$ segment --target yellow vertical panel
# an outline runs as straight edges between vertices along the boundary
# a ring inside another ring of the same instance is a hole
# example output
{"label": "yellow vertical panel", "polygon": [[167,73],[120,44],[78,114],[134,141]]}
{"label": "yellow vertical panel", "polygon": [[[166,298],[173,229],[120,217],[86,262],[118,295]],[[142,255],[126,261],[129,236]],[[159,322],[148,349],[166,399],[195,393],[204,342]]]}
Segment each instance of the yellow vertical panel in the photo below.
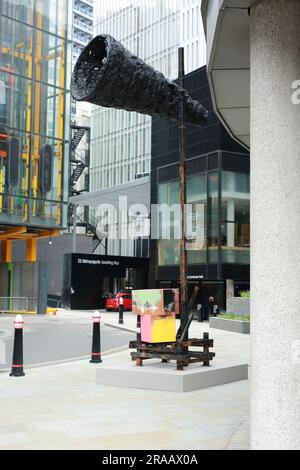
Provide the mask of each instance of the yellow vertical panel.
{"label": "yellow vertical panel", "polygon": [[[31,33],[29,43],[29,52],[27,57],[28,65],[28,79],[27,102],[26,125],[26,150],[22,156],[26,163],[26,169],[24,177],[22,179],[22,184],[21,188],[25,195],[29,196],[29,184],[30,186],[29,177],[30,153],[31,146],[30,142],[31,136],[30,132],[31,132],[32,103],[32,91],[33,83],[32,85],[33,51],[33,29],[31,29]],[[28,218],[28,204],[25,204],[24,213],[24,222],[27,222]],[[33,24],[34,12],[34,5],[32,1],[31,16],[31,24]]]}
{"label": "yellow vertical panel", "polygon": [[[58,111],[58,133],[57,137],[61,140],[58,145],[58,165],[57,188],[57,200],[62,202],[62,182],[63,160],[63,155],[64,147],[62,141],[64,138],[64,128],[65,94],[65,51],[65,44],[64,40],[65,36],[65,9],[63,9],[62,16],[62,29],[61,34],[62,38],[61,53],[60,69],[59,74],[59,85],[61,89],[59,90]],[[56,219],[58,225],[62,224],[61,223],[61,206],[59,206],[57,210]]]}
{"label": "yellow vertical panel", "polygon": [[41,83],[39,83],[41,79],[42,51],[42,33],[41,29],[43,25],[43,0],[37,0],[37,19],[35,27],[40,28],[36,30],[36,43],[34,59],[35,69],[35,80],[34,88],[35,86],[34,109],[34,134],[32,154],[32,188],[34,200],[32,210],[33,215],[35,215],[36,207],[36,201],[38,186],[38,162],[39,158],[40,136],[39,138],[40,128],[41,92]]}
{"label": "yellow vertical panel", "polygon": [[10,263],[12,260],[12,240],[2,240],[2,262],[6,263]]}
{"label": "yellow vertical panel", "polygon": [[29,262],[36,262],[37,260],[37,240],[36,238],[33,238],[26,240],[26,261]]}

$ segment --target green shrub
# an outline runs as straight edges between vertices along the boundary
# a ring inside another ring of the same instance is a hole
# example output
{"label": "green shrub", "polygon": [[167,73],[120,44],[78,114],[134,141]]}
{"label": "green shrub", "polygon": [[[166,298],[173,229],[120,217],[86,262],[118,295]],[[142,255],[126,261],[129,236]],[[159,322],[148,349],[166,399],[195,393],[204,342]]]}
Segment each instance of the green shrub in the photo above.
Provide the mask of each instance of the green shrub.
{"label": "green shrub", "polygon": [[250,291],[242,291],[239,293],[242,298],[250,298]]}
{"label": "green shrub", "polygon": [[229,319],[243,321],[250,321],[250,314],[246,315],[238,315],[231,313],[230,313],[225,312],[218,316],[218,318],[220,318]]}

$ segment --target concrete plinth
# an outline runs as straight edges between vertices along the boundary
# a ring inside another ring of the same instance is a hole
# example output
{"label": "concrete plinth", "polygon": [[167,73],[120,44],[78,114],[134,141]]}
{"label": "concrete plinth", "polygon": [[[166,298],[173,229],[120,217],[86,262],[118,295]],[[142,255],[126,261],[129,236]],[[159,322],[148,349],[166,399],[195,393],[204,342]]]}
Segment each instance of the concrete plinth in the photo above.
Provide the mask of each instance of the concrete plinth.
{"label": "concrete plinth", "polygon": [[232,313],[236,315],[247,316],[250,314],[250,298],[234,297],[227,299],[227,311],[228,313]]}
{"label": "concrete plinth", "polygon": [[227,366],[214,364],[210,367],[204,367],[198,364],[191,365],[183,371],[179,371],[175,370],[175,362],[164,364],[155,360],[150,360],[145,362],[143,367],[137,367],[134,363],[129,361],[121,364],[114,364],[102,365],[96,369],[96,384],[103,385],[165,391],[174,392],[187,392],[230,383],[248,379],[248,364],[232,365]]}
{"label": "concrete plinth", "polygon": [[300,78],[300,0],[258,0],[251,6],[251,336],[252,340],[251,383],[251,449],[283,450],[300,448],[300,307],[300,247],[299,243],[300,223],[300,105],[292,103],[293,83]]}
{"label": "concrete plinth", "polygon": [[209,322],[210,328],[214,329],[218,329],[226,331],[234,332],[240,334],[250,334],[250,321],[242,321],[216,317],[211,317]]}

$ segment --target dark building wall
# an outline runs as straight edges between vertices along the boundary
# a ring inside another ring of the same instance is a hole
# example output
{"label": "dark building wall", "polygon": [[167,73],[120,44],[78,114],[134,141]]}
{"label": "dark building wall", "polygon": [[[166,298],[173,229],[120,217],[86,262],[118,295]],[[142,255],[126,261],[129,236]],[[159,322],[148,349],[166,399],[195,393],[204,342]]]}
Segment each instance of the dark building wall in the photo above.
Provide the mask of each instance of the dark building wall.
{"label": "dark building wall", "polygon": [[[49,238],[42,239],[38,241],[38,261],[42,261],[46,263],[48,268],[48,295],[60,298],[62,293],[63,271],[63,254],[72,252],[72,235],[64,234],[59,237],[52,238],[52,245],[49,245]],[[24,261],[26,254],[26,242],[21,240],[13,242],[12,257],[12,262]],[[77,235],[77,251],[84,254],[90,254],[92,251],[92,238],[84,235]]]}
{"label": "dark building wall", "polygon": [[[187,151],[187,159],[210,153],[217,150],[221,150],[247,154],[246,150],[230,137],[225,129],[213,111],[212,103],[206,73],[206,68],[204,67],[187,75],[185,79],[185,87],[194,99],[198,100],[209,112],[209,120],[203,128],[187,125],[187,135],[186,139]],[[164,119],[154,118],[152,121],[152,171],[159,167],[180,161],[179,160],[179,152],[178,127],[176,123]]]}
{"label": "dark building wall", "polygon": [[115,256],[87,255],[81,254],[65,254],[63,258],[63,287],[62,304],[64,308],[73,309],[95,309],[104,308],[105,304],[103,296],[107,291],[105,293],[105,280],[112,279],[125,278],[128,269],[132,269],[135,273],[134,288],[139,289],[147,288],[148,266],[148,260],[140,258]]}
{"label": "dark building wall", "polygon": [[[184,86],[194,99],[198,100],[209,112],[208,122],[201,128],[187,125],[186,139],[187,173],[191,174],[216,168],[231,171],[238,171],[239,167],[244,171],[249,171],[250,162],[249,154],[244,148],[231,138],[213,111],[206,71],[206,66],[186,76]],[[179,162],[179,151],[178,124],[159,118],[153,118],[152,123],[152,150],[151,173],[151,203],[156,205],[158,196],[158,182],[162,177],[168,179],[178,179],[179,165],[175,164]],[[193,275],[195,270],[208,280],[240,279],[249,280],[249,266],[228,266],[205,265],[196,267],[191,265],[189,274]],[[151,240],[150,247],[150,270],[149,283],[152,288],[158,286],[158,280],[173,281],[179,278],[179,268],[175,266],[158,267],[157,252],[157,240]],[[221,151],[230,152],[231,156],[227,158],[226,154],[221,155]],[[214,153],[207,158],[194,160],[199,157]],[[200,168],[200,164],[207,167]]]}

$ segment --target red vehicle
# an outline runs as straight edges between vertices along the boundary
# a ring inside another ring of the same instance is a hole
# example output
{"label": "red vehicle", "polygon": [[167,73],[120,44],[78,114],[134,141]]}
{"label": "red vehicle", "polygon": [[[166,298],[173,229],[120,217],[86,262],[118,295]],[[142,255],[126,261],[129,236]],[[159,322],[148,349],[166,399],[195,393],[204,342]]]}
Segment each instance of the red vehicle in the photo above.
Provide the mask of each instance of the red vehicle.
{"label": "red vehicle", "polygon": [[124,304],[123,302],[124,307],[124,310],[131,311],[132,309],[132,298],[131,294],[123,293],[118,293],[107,298],[106,301],[105,307],[107,311],[117,311],[119,306],[119,297],[123,297]]}

